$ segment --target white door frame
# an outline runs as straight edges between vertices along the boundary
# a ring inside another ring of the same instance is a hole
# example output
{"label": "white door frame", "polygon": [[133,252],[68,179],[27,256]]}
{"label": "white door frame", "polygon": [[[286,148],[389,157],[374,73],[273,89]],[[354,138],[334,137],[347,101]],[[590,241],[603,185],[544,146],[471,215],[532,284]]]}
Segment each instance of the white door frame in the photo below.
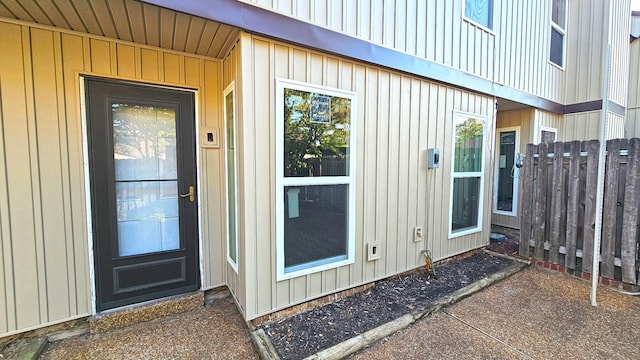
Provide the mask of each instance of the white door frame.
{"label": "white door frame", "polygon": [[511,127],[497,128],[495,137],[496,147],[494,164],[495,163],[494,173],[493,204],[492,209],[494,214],[514,217],[518,215],[518,201],[519,169],[515,166],[513,170],[514,174],[513,175],[514,179],[513,186],[513,198],[512,211],[510,212],[497,209],[497,200],[499,183],[500,157],[500,133],[503,132],[515,131],[515,152],[516,154],[520,152],[520,139],[521,127],[518,126]]}

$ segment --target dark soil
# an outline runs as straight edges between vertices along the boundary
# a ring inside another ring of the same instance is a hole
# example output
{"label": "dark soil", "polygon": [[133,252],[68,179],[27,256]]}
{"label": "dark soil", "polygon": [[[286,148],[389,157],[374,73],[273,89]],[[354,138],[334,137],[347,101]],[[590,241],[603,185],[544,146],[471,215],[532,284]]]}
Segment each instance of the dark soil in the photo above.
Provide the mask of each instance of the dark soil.
{"label": "dark soil", "polygon": [[520,234],[519,230],[513,229],[497,226],[492,226],[492,232],[504,235],[506,237],[506,241],[499,242],[497,241],[491,240],[489,245],[488,245],[487,249],[495,252],[504,254],[512,256],[518,256],[519,248],[519,240]]}
{"label": "dark soil", "polygon": [[513,265],[514,261],[480,252],[471,256],[443,264],[435,267],[436,278],[431,277],[424,268],[377,282],[373,288],[346,298],[288,318],[276,323],[261,326],[264,330],[282,359],[301,359],[353,337],[407,314],[423,310],[434,304],[439,300],[472,283]]}

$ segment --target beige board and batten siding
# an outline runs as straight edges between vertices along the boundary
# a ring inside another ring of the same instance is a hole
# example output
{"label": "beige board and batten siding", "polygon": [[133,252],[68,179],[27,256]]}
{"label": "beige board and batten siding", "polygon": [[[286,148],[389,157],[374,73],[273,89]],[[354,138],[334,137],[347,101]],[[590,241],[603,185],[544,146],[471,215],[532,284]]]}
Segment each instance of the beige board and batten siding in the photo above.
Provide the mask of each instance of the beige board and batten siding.
{"label": "beige board and batten siding", "polygon": [[602,119],[602,115],[601,111],[592,111],[588,112],[569,114],[565,115],[562,124],[561,132],[563,141],[571,141],[575,140],[582,141],[598,139],[600,131],[600,124]]}
{"label": "beige board and batten siding", "polygon": [[252,4],[367,41],[457,69],[530,93],[559,102],[564,99],[564,71],[548,63],[551,20],[551,1],[545,0],[523,1],[493,1],[493,30],[487,30],[463,17],[464,0],[438,1],[408,0],[385,1],[355,0],[282,1],[270,0],[239,0]]}
{"label": "beige board and batten siding", "polygon": [[619,139],[625,137],[625,117],[621,115],[617,114],[613,112],[608,112],[607,126],[606,133],[606,140],[613,139]]}
{"label": "beige board and batten siding", "polygon": [[[565,115],[562,122],[561,141],[571,141],[575,140],[582,141],[599,139],[602,117],[602,110],[582,113],[570,114]],[[606,139],[625,138],[625,117],[612,112],[608,112],[608,127],[606,130]]]}
{"label": "beige board and batten siding", "polygon": [[608,1],[596,0],[586,0],[582,1],[567,1],[567,33],[565,41],[566,51],[566,92],[565,103],[570,104],[602,99],[603,91],[602,84],[603,64],[603,54],[606,48],[608,22],[606,18],[609,13]]}
{"label": "beige board and batten siding", "polygon": [[[241,218],[236,219],[238,224],[236,236],[236,241],[238,242],[237,265],[237,272],[227,260],[228,234],[224,237],[226,277],[226,282],[229,289],[235,298],[240,307],[240,311],[244,313],[244,305],[246,302],[247,290],[243,285],[241,277],[244,272],[246,267],[244,254],[245,250],[245,242],[240,240],[244,237],[244,228],[242,225]],[[240,90],[241,78],[241,56],[239,42],[230,51],[223,60],[223,75],[222,88],[226,89],[230,84],[235,83],[235,107],[236,111],[235,115],[238,126],[235,130],[237,136],[241,126],[240,119],[242,119],[242,98]],[[245,178],[243,170],[240,166],[237,166],[238,172],[236,176],[238,187],[242,188],[242,184]],[[241,164],[243,149],[239,146],[235,147],[237,161]],[[238,199],[237,207],[244,203],[243,192],[237,193]],[[223,134],[226,130],[225,126],[221,126],[221,139],[227,141]],[[228,184],[223,179],[225,186],[225,192],[226,194]],[[225,213],[226,214],[227,203],[224,203]],[[225,165],[225,171],[229,171]],[[224,147],[226,150],[226,143]]]}
{"label": "beige board and batten siding", "polygon": [[625,123],[625,138],[631,138],[640,137],[640,108],[635,107],[637,108],[629,109],[628,108]]}
{"label": "beige board and batten siding", "polygon": [[[626,106],[628,97],[629,67],[630,46],[629,41],[631,12],[630,11],[630,0],[610,0],[609,30],[611,33],[610,71],[609,94],[609,99],[619,105]],[[624,136],[617,136],[618,132],[614,131],[609,138],[619,138]]]}
{"label": "beige board and batten siding", "polygon": [[[0,19],[0,118],[2,122],[0,154],[0,184],[4,190],[0,200],[0,214],[2,255],[0,259],[0,336],[87,315],[92,312],[89,245],[87,222],[87,193],[83,163],[83,138],[80,91],[80,75],[84,74],[198,89],[198,113],[201,126],[221,127],[221,65],[219,61],[62,30],[4,19]],[[206,221],[201,236],[204,253],[204,288],[224,284],[223,249],[219,241],[222,237],[221,181],[222,155],[219,149],[201,150],[201,186],[202,215]]]}
{"label": "beige board and batten siding", "polygon": [[625,134],[627,138],[640,137],[640,40],[635,39],[630,45],[630,58],[629,75],[628,90],[627,113],[625,124]]}
{"label": "beige board and batten siding", "polygon": [[535,109],[535,118],[534,127],[533,131],[532,136],[528,141],[530,143],[537,144],[542,141],[541,136],[541,130],[546,129],[556,130],[556,141],[562,141],[563,137],[563,132],[561,128],[563,121],[563,115],[561,115],[549,112],[543,110]]}
{"label": "beige board and batten siding", "polygon": [[[526,145],[533,142],[532,135],[534,130],[535,114],[535,109],[531,108],[526,108],[508,111],[497,111],[496,125],[497,131],[503,128],[510,128],[519,127],[520,131],[519,136],[519,148],[517,151],[521,153],[526,153]],[[506,215],[492,212],[491,219],[492,224],[518,229],[519,227],[519,217]],[[496,137],[495,157],[499,156],[499,137]],[[520,203],[518,202],[517,214],[520,214]],[[497,157],[494,161],[494,169],[498,161]],[[495,176],[493,181],[496,181]],[[494,200],[492,195],[491,200]]]}
{"label": "beige board and batten siding", "polygon": [[[440,259],[488,244],[490,216],[490,186],[485,186],[483,216],[484,231],[448,240],[450,172],[454,110],[480,114],[487,118],[487,139],[494,139],[493,99],[398,73],[248,34],[242,34],[240,42],[242,57],[240,146],[243,150],[240,167],[242,177],[239,221],[243,230],[245,276],[247,292],[246,317],[250,319],[315,298],[376,280],[417,267],[425,262],[419,252],[426,247],[432,250],[434,259]],[[356,142],[357,150],[355,263],[341,267],[281,281],[276,281],[276,248],[275,179],[275,123],[275,83],[278,77],[356,92]],[[426,150],[429,146],[441,149],[442,166],[438,169],[426,170]],[[380,241],[381,260],[366,261],[367,241]],[[412,240],[414,226],[424,226],[425,240],[417,243]],[[489,184],[491,169],[487,164],[485,184]],[[484,161],[490,162],[488,150]]]}
{"label": "beige board and batten siding", "polygon": [[630,0],[585,0],[583,1],[568,1],[568,10],[566,48],[567,67],[566,94],[565,103],[570,104],[602,99],[604,91],[602,77],[605,72],[604,66],[608,40],[608,32],[611,32],[609,99],[618,104],[625,106],[627,101],[627,90],[629,62]]}
{"label": "beige board and batten siding", "polygon": [[497,44],[496,73],[495,81],[502,84],[539,96],[561,103],[565,95],[565,89],[564,84],[566,75],[565,71],[549,62],[551,19],[551,0],[513,1],[503,0],[494,2],[494,11],[495,15]]}

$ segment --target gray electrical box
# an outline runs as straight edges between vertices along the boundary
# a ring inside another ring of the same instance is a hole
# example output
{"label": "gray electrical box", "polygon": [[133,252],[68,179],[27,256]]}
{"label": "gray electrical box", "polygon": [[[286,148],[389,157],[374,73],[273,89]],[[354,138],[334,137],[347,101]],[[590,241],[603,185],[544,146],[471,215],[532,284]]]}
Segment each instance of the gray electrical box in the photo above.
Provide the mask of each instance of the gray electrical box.
{"label": "gray electrical box", "polygon": [[429,148],[427,151],[427,168],[439,168],[440,166],[440,150],[435,148]]}

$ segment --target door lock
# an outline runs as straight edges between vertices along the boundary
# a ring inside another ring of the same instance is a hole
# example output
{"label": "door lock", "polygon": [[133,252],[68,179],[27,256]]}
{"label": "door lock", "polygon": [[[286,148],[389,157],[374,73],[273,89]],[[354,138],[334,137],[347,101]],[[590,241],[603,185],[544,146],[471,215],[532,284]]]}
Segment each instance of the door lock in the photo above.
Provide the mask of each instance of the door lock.
{"label": "door lock", "polygon": [[195,198],[194,186],[189,186],[189,192],[185,194],[180,194],[181,199],[182,198],[186,198],[188,197],[190,202],[194,202]]}

